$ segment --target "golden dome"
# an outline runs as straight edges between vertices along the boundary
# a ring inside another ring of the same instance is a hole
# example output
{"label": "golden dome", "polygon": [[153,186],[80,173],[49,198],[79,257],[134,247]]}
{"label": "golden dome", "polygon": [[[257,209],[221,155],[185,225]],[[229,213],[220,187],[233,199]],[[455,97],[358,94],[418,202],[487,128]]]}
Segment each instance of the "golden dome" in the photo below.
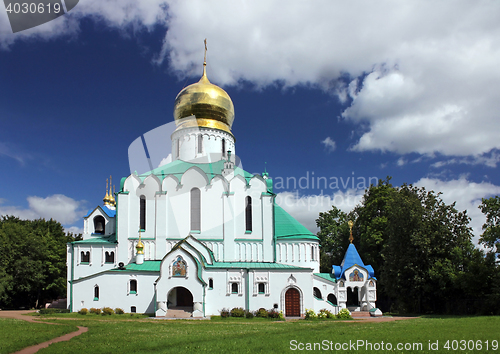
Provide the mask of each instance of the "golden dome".
{"label": "golden dome", "polygon": [[[234,119],[234,107],[230,96],[221,88],[211,83],[206,76],[206,63],[204,61],[203,74],[199,82],[188,86],[179,93],[176,98],[174,108],[174,118],[177,126],[177,130],[197,126],[217,129],[225,131],[231,134],[231,129]],[[194,115],[196,118],[196,123],[192,120],[188,119],[184,120],[183,119]]]}

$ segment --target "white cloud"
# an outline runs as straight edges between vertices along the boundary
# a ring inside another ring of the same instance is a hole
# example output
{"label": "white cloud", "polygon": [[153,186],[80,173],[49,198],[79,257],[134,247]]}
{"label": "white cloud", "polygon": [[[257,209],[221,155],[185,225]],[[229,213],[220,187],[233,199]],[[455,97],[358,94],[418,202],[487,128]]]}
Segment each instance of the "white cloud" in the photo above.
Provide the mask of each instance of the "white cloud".
{"label": "white cloud", "polygon": [[361,200],[365,190],[355,189],[344,191],[338,191],[330,195],[304,195],[300,196],[297,192],[282,192],[277,194],[276,199],[276,203],[284,209],[298,221],[315,234],[319,231],[316,225],[316,220],[319,216],[319,213],[327,211],[331,209],[333,205],[337,207],[341,210],[347,213],[351,211]]}
{"label": "white cloud", "polygon": [[42,218],[49,219],[51,218],[65,225],[70,225],[80,219],[84,213],[82,201],[77,201],[69,197],[60,194],[56,194],[43,198],[36,196],[31,196],[27,198],[29,205],[29,209],[24,209],[19,207],[0,205],[0,215],[9,215],[16,216],[22,219],[35,219]]}
{"label": "white cloud", "polygon": [[488,198],[496,195],[500,195],[500,187],[487,182],[475,183],[467,180],[463,177],[456,180],[444,181],[437,179],[423,178],[414,184],[420,187],[424,187],[428,190],[432,190],[436,192],[442,192],[441,197],[445,203],[449,204],[456,202],[456,209],[460,211],[467,210],[467,214],[471,217],[470,225],[473,229],[474,237],[473,241],[477,246],[479,237],[482,233],[482,226],[485,221],[485,217],[478,207],[481,203],[481,198]]}
{"label": "white cloud", "polygon": [[[318,0],[313,7],[305,1],[288,1],[284,7],[282,1],[179,1],[90,0],[80,3],[66,16],[15,35],[11,34],[5,13],[0,13],[0,43],[5,47],[17,39],[31,37],[49,38],[78,33],[78,21],[85,16],[97,19],[111,27],[134,33],[149,31],[157,24],[168,27],[157,62],[168,61],[171,70],[182,76],[200,76],[203,51],[203,39],[208,38],[208,74],[215,84],[236,85],[242,81],[254,83],[258,87],[279,83],[286,87],[296,85],[319,87],[339,96],[340,100],[350,104],[341,115],[357,124],[364,122],[360,138],[352,147],[356,151],[379,150],[404,154],[412,152],[428,155],[438,153],[448,156],[474,156],[479,162],[491,150],[500,147],[496,132],[500,130],[500,101],[496,98],[500,85],[500,23],[498,17],[500,2],[456,0],[451,7],[447,2],[423,1],[379,1],[349,2]],[[338,79],[350,77],[350,84]]]}
{"label": "white cloud", "polygon": [[326,149],[328,153],[335,151],[336,148],[336,144],[334,140],[332,140],[329,136],[322,141],[320,142],[325,145],[325,149]]}
{"label": "white cloud", "polygon": [[70,233],[68,232],[75,234],[73,235],[83,234],[83,228],[74,226],[70,226],[72,227],[65,227],[65,232]]}
{"label": "white cloud", "polygon": [[402,166],[404,166],[407,162],[407,160],[402,157],[397,160],[397,165],[401,167]]}

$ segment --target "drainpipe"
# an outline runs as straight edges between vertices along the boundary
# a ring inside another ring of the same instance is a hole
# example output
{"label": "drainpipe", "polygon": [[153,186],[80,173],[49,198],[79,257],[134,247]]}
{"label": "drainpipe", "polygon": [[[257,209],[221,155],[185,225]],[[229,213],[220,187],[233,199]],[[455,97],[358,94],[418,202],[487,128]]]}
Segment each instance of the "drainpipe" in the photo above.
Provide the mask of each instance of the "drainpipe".
{"label": "drainpipe", "polygon": [[203,317],[206,317],[205,308],[205,300],[206,290],[206,286],[203,286]]}
{"label": "drainpipe", "polygon": [[74,243],[71,243],[71,272],[70,291],[70,312],[73,312],[73,289],[74,271]]}
{"label": "drainpipe", "polygon": [[245,303],[246,309],[247,311],[251,311],[249,309],[249,268],[246,268],[246,301],[246,305]]}

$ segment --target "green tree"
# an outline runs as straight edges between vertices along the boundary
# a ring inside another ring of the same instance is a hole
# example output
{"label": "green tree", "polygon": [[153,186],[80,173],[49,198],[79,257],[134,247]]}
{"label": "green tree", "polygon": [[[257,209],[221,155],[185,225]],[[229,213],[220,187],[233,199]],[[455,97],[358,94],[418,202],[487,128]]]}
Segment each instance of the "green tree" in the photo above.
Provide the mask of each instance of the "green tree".
{"label": "green tree", "polygon": [[480,238],[480,242],[486,246],[493,249],[494,253],[498,253],[500,248],[500,196],[496,196],[487,199],[483,198],[480,206],[478,207],[481,209],[482,213],[486,215],[486,223],[481,227],[484,231]]}
{"label": "green tree", "polygon": [[318,219],[316,220],[316,224],[321,230],[316,234],[320,240],[321,247],[320,250],[321,272],[331,272],[331,266],[335,264],[340,264],[343,258],[346,249],[349,243],[348,237],[349,235],[349,227],[347,223],[348,219],[347,214],[343,212],[333,205],[332,209],[326,212],[321,212]]}
{"label": "green tree", "polygon": [[471,241],[472,235],[467,214],[456,210],[454,204],[448,205],[441,200],[440,194],[410,185],[392,187],[389,177],[366,190],[362,202],[347,216],[334,207],[330,212],[320,214],[317,224],[320,228],[319,236],[322,247],[332,254],[333,264],[338,264],[347,247],[348,229],[345,225],[347,219],[354,220],[354,242],[365,264],[371,264],[374,268],[379,282],[378,293],[379,305],[388,310],[392,304],[403,311],[420,312],[429,311],[450,312],[457,299],[462,299],[472,292],[462,280],[467,278],[466,272],[475,267],[485,268]]}
{"label": "green tree", "polygon": [[51,219],[47,221],[43,219],[33,220],[23,220],[10,216],[0,217],[0,307],[6,307],[11,308],[40,306],[45,302],[65,295],[66,287],[66,244],[75,240],[75,236],[71,234],[66,234],[61,224]]}

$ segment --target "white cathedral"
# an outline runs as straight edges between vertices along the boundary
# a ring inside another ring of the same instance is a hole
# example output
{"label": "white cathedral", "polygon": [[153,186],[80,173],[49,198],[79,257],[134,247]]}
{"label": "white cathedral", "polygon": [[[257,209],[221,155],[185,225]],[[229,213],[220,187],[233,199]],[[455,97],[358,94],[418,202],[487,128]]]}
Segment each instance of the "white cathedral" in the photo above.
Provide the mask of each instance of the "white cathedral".
{"label": "white cathedral", "polygon": [[183,89],[175,99],[174,116],[177,128],[172,135],[172,161],[144,174],[134,174],[122,179],[115,199],[109,186],[103,205],[91,210],[84,218],[83,240],[70,243],[67,248],[68,280],[67,300],[70,311],[74,312],[84,308],[120,308],[127,312],[147,313],[160,317],[173,317],[173,311],[183,311],[194,318],[218,315],[223,308],[231,309],[237,307],[254,312],[260,308],[281,310],[286,317],[304,316],[305,309],[327,309],[334,313],[347,306],[351,311],[366,311],[375,307],[376,293],[376,279],[370,266],[364,265],[353,244],[349,246],[341,266],[332,266],[332,273],[319,273],[319,239],[276,204],[272,180],[267,173],[253,175],[238,167],[235,161],[235,139],[231,131],[234,115],[233,103],[226,91],[208,81],[205,61],[200,81]]}

